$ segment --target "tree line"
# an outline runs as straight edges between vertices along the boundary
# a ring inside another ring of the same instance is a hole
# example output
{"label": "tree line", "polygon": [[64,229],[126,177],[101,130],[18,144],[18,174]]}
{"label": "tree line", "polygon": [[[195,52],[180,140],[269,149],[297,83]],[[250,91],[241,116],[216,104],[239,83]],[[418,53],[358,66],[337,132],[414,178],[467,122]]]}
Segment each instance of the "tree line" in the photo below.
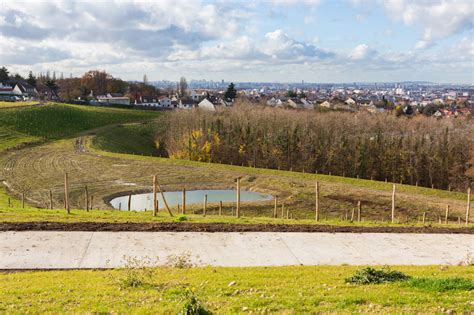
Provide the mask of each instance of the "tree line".
{"label": "tree line", "polygon": [[469,182],[469,178],[466,173],[470,166],[472,153],[469,134],[474,130],[472,122],[467,119],[450,119],[438,120],[434,118],[420,116],[411,118],[397,117],[392,114],[347,113],[339,112],[321,113],[270,108],[240,103],[233,107],[214,112],[198,111],[180,111],[170,114],[165,134],[158,135],[156,143],[172,158],[221,163],[335,175],[404,183],[443,189],[464,189]]}

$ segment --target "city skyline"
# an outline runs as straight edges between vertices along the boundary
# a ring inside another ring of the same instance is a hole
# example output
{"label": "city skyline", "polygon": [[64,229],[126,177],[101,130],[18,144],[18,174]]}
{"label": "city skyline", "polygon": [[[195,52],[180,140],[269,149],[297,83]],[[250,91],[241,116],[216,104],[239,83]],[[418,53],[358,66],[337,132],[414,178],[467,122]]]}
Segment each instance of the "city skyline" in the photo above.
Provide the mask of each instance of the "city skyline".
{"label": "city skyline", "polygon": [[78,76],[91,69],[102,69],[125,80],[141,80],[146,73],[150,81],[168,80],[175,81],[181,76],[191,79],[221,80],[239,82],[290,82],[329,83],[426,81],[437,83],[474,84],[474,54],[473,29],[474,5],[469,1],[420,0],[416,1],[394,0],[387,1],[369,0],[280,0],[276,1],[151,1],[117,2],[5,1],[5,9],[0,14],[0,61],[13,72],[24,74],[31,70],[36,73],[50,71]]}

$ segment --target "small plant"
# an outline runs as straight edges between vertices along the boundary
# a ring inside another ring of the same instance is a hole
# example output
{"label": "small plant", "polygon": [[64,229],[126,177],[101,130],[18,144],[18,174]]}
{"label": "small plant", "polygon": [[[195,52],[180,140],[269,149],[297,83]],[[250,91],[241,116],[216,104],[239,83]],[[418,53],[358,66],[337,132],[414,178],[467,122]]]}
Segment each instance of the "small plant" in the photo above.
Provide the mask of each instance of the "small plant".
{"label": "small plant", "polygon": [[124,277],[118,279],[118,282],[121,289],[129,288],[133,288],[145,285],[151,281],[153,274],[153,269],[151,268],[154,264],[150,258],[146,257],[142,259],[135,257],[131,257],[123,256],[126,263],[123,269],[124,273]]}
{"label": "small plant", "polygon": [[179,255],[171,255],[167,257],[166,266],[174,268],[182,269],[186,269],[194,267],[194,265],[191,260],[191,253],[186,251]]}
{"label": "small plant", "polygon": [[205,308],[195,294],[194,289],[195,288],[192,289],[186,288],[182,296],[183,306],[179,312],[178,315],[204,315],[211,314],[211,312],[205,309]]}
{"label": "small plant", "polygon": [[178,215],[175,220],[179,222],[186,221],[187,221],[187,216],[182,214],[180,215]]}
{"label": "small plant", "polygon": [[346,283],[359,284],[378,284],[386,282],[404,281],[410,279],[410,276],[398,271],[391,270],[387,267],[383,267],[383,268],[379,270],[369,267],[363,269],[357,270],[355,274],[351,277],[345,279]]}
{"label": "small plant", "polygon": [[474,280],[470,279],[463,278],[457,277],[451,277],[449,278],[415,278],[411,279],[408,283],[409,286],[427,291],[440,292],[450,291],[454,290],[473,291],[474,289]]}

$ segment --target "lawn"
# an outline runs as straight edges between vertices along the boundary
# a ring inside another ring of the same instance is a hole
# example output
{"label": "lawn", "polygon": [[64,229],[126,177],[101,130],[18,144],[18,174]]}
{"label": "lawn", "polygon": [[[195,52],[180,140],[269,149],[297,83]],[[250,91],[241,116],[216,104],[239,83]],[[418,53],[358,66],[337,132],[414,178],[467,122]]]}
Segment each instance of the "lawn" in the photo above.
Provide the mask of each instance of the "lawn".
{"label": "lawn", "polygon": [[175,267],[181,265],[174,262],[172,267],[139,270],[127,268],[114,270],[48,271],[8,273],[0,273],[2,288],[0,292],[0,313],[128,313],[132,308],[135,313],[178,313],[194,296],[205,309],[218,314],[239,313],[308,313],[323,312],[340,313],[361,312],[384,313],[441,313],[451,311],[467,313],[474,310],[474,266],[452,266],[448,267],[432,266],[417,267],[401,266],[392,268],[412,276],[415,280],[380,284],[358,285],[345,283],[345,279],[353,275],[359,267],[343,266],[223,268],[212,267],[181,269]]}
{"label": "lawn", "polygon": [[12,102],[0,101],[0,108],[19,107],[26,106],[30,106],[35,105],[40,103],[37,101],[24,101]]}

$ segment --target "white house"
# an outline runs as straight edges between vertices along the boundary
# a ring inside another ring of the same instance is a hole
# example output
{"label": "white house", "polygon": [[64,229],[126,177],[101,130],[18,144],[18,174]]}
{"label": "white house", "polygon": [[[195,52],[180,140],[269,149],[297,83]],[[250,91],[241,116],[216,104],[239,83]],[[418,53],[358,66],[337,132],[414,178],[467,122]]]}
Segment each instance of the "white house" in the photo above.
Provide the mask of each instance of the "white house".
{"label": "white house", "polygon": [[158,100],[160,107],[169,108],[171,108],[172,104],[171,103],[171,99],[165,96],[160,96]]}
{"label": "white house", "polygon": [[97,96],[97,99],[98,103],[105,104],[111,104],[126,105],[130,105],[130,100],[128,97],[118,96],[113,96],[113,95],[109,93],[106,95],[101,95]]}
{"label": "white house", "polygon": [[345,102],[346,104],[351,106],[356,104],[356,103],[352,98],[348,98]]}

